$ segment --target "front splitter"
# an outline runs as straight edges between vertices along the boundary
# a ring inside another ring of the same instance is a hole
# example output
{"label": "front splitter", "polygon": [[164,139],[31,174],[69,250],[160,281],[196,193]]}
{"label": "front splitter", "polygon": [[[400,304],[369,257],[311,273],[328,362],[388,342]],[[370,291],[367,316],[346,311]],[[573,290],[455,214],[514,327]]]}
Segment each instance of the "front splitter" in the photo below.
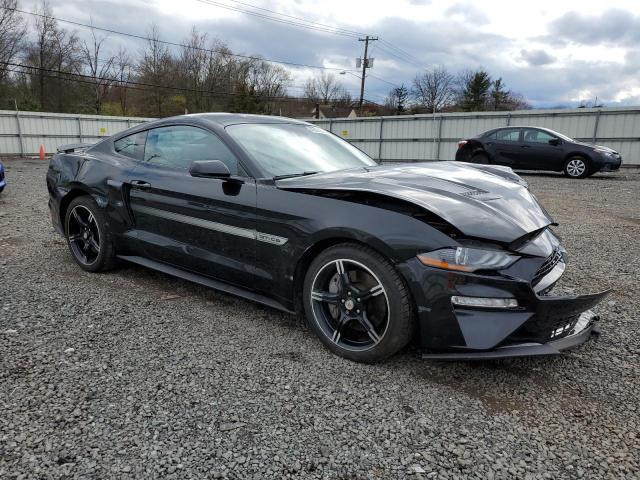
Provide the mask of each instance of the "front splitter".
{"label": "front splitter", "polygon": [[580,345],[587,341],[591,335],[600,333],[595,323],[599,318],[593,311],[588,310],[580,314],[575,326],[569,335],[543,344],[539,343],[526,343],[503,346],[489,351],[464,351],[437,353],[423,353],[421,358],[433,360],[489,360],[509,358],[558,355],[563,351]]}

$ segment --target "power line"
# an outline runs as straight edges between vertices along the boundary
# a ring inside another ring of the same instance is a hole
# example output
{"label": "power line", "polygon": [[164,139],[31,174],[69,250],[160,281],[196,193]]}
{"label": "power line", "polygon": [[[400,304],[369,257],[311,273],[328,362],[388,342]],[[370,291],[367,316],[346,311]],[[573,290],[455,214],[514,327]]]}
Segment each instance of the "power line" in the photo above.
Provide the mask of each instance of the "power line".
{"label": "power line", "polygon": [[[9,62],[1,61],[0,64],[23,69],[24,70],[7,69],[8,71],[19,74],[38,75],[42,74],[44,77],[65,81],[69,81],[92,85],[95,85],[98,80],[107,82],[111,82],[112,86],[117,87],[126,85],[129,89],[147,91],[148,88],[154,88],[202,94],[210,96],[238,96],[242,95],[234,92],[226,92],[206,90],[149,83],[129,80],[122,80],[115,78],[96,76],[70,72],[49,68],[20,64]],[[307,97],[277,96],[261,96],[261,100],[274,100],[286,102],[299,102],[302,100],[312,100]],[[366,100],[368,103],[375,104],[372,100]]]}
{"label": "power line", "polygon": [[[61,22],[76,26],[105,32],[146,41],[156,41],[162,44],[211,53],[217,53],[223,55],[245,59],[292,66],[334,71],[352,71],[348,69],[333,67],[328,67],[285,61],[268,59],[256,56],[237,54],[232,53],[227,50],[213,49],[183,44],[159,39],[155,39],[142,35],[125,32],[109,28],[100,27],[80,22],[23,10],[15,8],[4,7],[0,7],[5,10],[13,11],[42,18],[49,18]],[[398,86],[397,85],[382,78],[371,75],[376,79],[394,86]],[[213,0],[196,0],[205,3],[212,3]],[[250,5],[236,0],[228,0],[244,5]],[[294,18],[299,18],[275,12],[276,14]],[[252,7],[259,9],[273,12],[273,11],[259,7]]]}
{"label": "power line", "polygon": [[358,36],[366,35],[365,33],[341,28],[321,23],[308,20],[304,18],[281,13],[276,11],[265,8],[242,2],[238,0],[226,0],[228,1],[259,10],[264,11],[280,16],[285,17],[303,22],[317,26],[324,27],[328,28],[333,30],[340,31]]}
{"label": "power line", "polygon": [[264,19],[284,24],[305,28],[311,30],[354,38],[357,38],[358,34],[343,32],[339,31],[332,27],[328,28],[321,27],[310,24],[306,24],[299,22],[276,17],[236,7],[211,0],[197,0],[199,2],[242,13]]}
{"label": "power line", "polygon": [[[198,2],[259,17],[264,19],[287,23],[302,28],[313,30],[318,30],[318,28],[325,32],[348,36],[354,38],[358,38],[361,36],[367,36],[367,34],[351,30],[345,29],[307,20],[300,17],[280,13],[276,11],[242,2],[238,0],[227,0],[227,1],[292,19],[299,21],[290,23],[290,22],[265,14],[261,14],[240,8],[227,5],[214,0],[196,0]],[[408,53],[386,40],[381,41],[388,46],[382,50],[402,61],[410,63],[422,70],[423,66],[416,63],[407,57],[417,58]],[[392,48],[400,53],[395,53],[388,48]],[[378,79],[386,82],[392,84],[392,83],[378,77]]]}
{"label": "power line", "polygon": [[[366,36],[366,33],[346,29],[308,20],[301,17],[285,14],[269,9],[257,6],[236,0],[226,0],[240,5],[269,13],[297,21],[296,26],[313,29],[319,28],[328,29],[329,33],[344,34],[354,37],[359,36]],[[393,53],[385,49],[385,52],[393,55],[402,60],[415,64],[420,64],[421,62],[418,58],[397,46],[386,40],[380,39],[387,47],[398,53]],[[257,15],[261,18],[265,18],[270,20],[279,21],[280,19],[266,15],[253,12],[223,4],[214,0],[196,0],[200,2],[252,15]]]}
{"label": "power line", "polygon": [[409,59],[418,63],[421,64],[422,62],[420,59],[404,50],[399,47],[396,46],[387,40],[381,39],[381,42],[390,48],[403,55]]}
{"label": "power line", "polygon": [[228,56],[246,59],[286,65],[325,70],[341,71],[345,68],[328,67],[285,61],[263,58],[258,56],[254,56],[230,53],[228,50],[214,49],[199,47],[158,39],[154,39],[142,35],[129,33],[107,28],[101,27],[61,18],[27,11],[15,8],[1,7],[2,9],[43,18],[49,18],[61,22],[77,26],[96,30],[146,41],[156,41],[162,44],[212,53],[217,53]]}

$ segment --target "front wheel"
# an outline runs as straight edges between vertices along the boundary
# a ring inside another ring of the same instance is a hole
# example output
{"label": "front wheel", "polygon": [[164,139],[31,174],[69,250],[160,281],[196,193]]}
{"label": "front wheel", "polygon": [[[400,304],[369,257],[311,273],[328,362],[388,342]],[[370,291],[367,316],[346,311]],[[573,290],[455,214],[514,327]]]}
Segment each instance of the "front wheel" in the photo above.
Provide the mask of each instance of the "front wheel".
{"label": "front wheel", "polygon": [[567,176],[571,178],[584,178],[589,175],[589,169],[587,163],[585,159],[579,156],[576,156],[569,158],[565,164],[564,173]]}
{"label": "front wheel", "polygon": [[325,345],[336,354],[357,362],[374,363],[392,355],[407,345],[412,336],[414,323],[412,301],[406,285],[391,263],[381,255],[368,247],[357,244],[340,244],[324,251],[312,262],[305,277],[303,293],[305,314],[310,326]]}

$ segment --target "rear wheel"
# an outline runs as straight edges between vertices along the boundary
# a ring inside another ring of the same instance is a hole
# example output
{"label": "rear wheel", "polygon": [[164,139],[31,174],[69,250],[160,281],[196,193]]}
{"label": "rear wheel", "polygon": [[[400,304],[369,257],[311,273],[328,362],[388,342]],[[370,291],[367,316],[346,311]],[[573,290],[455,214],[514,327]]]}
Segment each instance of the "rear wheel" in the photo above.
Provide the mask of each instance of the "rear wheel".
{"label": "rear wheel", "polygon": [[408,344],[412,336],[414,324],[412,302],[407,288],[402,279],[388,260],[378,253],[365,246],[356,244],[341,244],[322,252],[311,264],[305,277],[303,294],[305,312],[308,323],[321,340],[332,352],[354,361],[369,363],[377,362],[395,353]]}
{"label": "rear wheel", "polygon": [[103,213],[92,198],[88,196],[80,196],[70,202],[65,217],[65,232],[69,249],[76,263],[86,271],[94,272],[110,270],[115,264],[115,252],[111,236],[107,229]]}
{"label": "rear wheel", "polygon": [[570,157],[565,164],[564,171],[565,175],[571,178],[584,178],[589,175],[589,168],[586,160],[582,157],[578,156]]}
{"label": "rear wheel", "polygon": [[489,158],[487,154],[483,153],[477,153],[472,157],[472,161],[473,163],[482,164],[489,164]]}

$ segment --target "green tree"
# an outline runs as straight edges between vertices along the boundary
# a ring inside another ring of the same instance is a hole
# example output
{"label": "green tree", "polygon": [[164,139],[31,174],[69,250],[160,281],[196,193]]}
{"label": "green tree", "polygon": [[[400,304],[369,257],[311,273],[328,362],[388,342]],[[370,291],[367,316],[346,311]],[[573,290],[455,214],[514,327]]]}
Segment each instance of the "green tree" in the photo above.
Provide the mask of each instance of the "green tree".
{"label": "green tree", "polygon": [[490,106],[492,110],[496,111],[501,110],[505,110],[507,106],[511,93],[506,89],[501,77],[497,79],[492,81],[491,85],[490,98]]}
{"label": "green tree", "polygon": [[486,109],[490,93],[492,82],[490,75],[483,70],[472,72],[468,72],[464,73],[461,79],[462,87],[462,99],[461,106],[463,111],[482,111]]}

